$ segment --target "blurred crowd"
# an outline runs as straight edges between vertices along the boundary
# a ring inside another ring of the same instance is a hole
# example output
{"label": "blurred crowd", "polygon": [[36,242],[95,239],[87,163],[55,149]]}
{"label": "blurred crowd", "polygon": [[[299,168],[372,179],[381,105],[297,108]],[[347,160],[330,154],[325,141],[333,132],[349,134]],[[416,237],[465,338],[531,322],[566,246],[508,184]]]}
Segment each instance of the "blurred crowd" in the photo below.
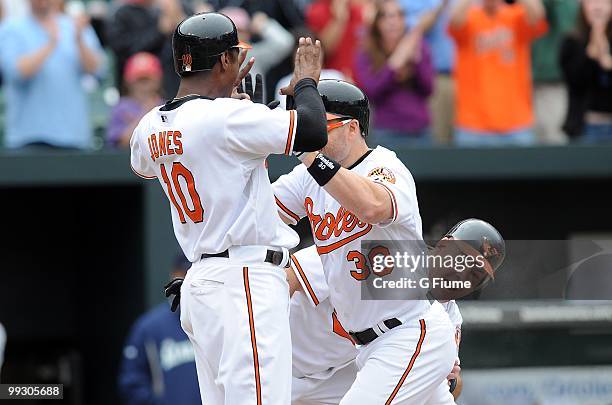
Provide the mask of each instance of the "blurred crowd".
{"label": "blurred crowd", "polygon": [[0,72],[2,83],[1,119],[3,127],[3,145],[7,148],[59,148],[82,149],[126,146],[136,124],[145,112],[175,96],[179,80],[173,69],[171,37],[176,25],[189,14],[217,10],[233,18],[241,39],[254,45],[249,55],[256,58],[254,72],[264,75],[266,98],[282,100],[277,91],[290,80],[296,39],[303,35],[321,39],[325,54],[323,77],[355,81],[368,94],[373,111],[369,143],[395,147],[404,145],[523,146],[538,144],[592,143],[612,141],[612,0],[132,0],[0,0]]}

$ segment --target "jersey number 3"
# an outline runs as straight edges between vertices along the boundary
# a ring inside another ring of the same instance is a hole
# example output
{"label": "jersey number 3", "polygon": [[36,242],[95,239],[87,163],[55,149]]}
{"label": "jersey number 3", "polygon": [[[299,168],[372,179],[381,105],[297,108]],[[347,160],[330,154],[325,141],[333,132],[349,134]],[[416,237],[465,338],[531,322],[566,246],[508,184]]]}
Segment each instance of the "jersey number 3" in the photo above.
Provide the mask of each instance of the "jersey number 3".
{"label": "jersey number 3", "polygon": [[[200,198],[195,186],[193,174],[180,162],[172,162],[171,179],[169,178],[164,164],[160,165],[162,177],[167,189],[167,192],[170,200],[177,211],[181,223],[186,224],[185,214],[195,223],[199,223],[203,221],[203,216],[204,212]],[[181,187],[181,177],[186,184],[191,201],[192,208],[189,207],[186,197]],[[175,196],[172,185],[173,185],[180,200],[180,206]]]}

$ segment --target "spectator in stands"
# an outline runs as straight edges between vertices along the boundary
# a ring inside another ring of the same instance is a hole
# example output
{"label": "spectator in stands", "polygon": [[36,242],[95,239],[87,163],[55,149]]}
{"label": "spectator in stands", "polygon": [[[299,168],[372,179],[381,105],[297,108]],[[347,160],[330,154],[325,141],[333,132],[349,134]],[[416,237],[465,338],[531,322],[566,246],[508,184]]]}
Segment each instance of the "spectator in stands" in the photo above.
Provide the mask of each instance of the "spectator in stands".
{"label": "spectator in stands", "polygon": [[536,141],[533,130],[532,87],[530,57],[530,43],[547,31],[544,8],[540,0],[518,0],[513,4],[507,4],[502,0],[484,0],[480,3],[473,0],[458,0],[451,14],[450,32],[456,43],[457,57],[455,70],[457,115],[456,120],[455,145],[463,146],[533,145]]}
{"label": "spectator in stands", "polygon": [[240,40],[250,43],[254,35],[260,38],[260,40],[252,43],[252,49],[248,51],[248,58],[255,57],[255,63],[251,71],[252,75],[261,74],[264,78],[268,71],[286,58],[293,49],[295,42],[293,35],[284,28],[277,22],[262,12],[256,12],[252,19],[244,9],[236,7],[230,7],[219,10],[219,12],[230,17],[235,24],[237,28]]}
{"label": "spectator in stands", "polygon": [[539,142],[547,144],[562,144],[567,143],[567,137],[562,130],[562,126],[567,110],[567,93],[563,81],[561,69],[559,62],[559,55],[561,43],[565,35],[574,28],[579,5],[576,0],[544,0],[549,31],[546,35],[535,42],[532,47],[532,60],[534,87],[535,131]]}
{"label": "spectator in stands", "polygon": [[104,57],[97,38],[86,18],[74,19],[56,12],[56,0],[30,0],[31,15],[9,21],[0,29],[0,65],[4,81],[7,102],[5,143],[8,148],[16,148],[31,144],[38,144],[66,148],[88,148],[91,143],[91,129],[89,119],[87,96],[81,84],[81,78],[84,73],[101,75]]}
{"label": "spectator in stands", "polygon": [[105,22],[107,21],[109,13],[109,5],[107,1],[101,0],[90,0],[87,4],[86,11],[89,16],[91,20],[91,24],[97,35],[103,47],[107,47],[105,27]]}
{"label": "spectator in stands", "polygon": [[367,0],[315,0],[306,8],[306,23],[308,27],[321,41],[325,55],[325,68],[332,69],[342,72],[348,78],[353,79],[353,68],[354,56],[358,46],[361,32],[364,28],[364,22],[366,18],[368,4]]}
{"label": "spectator in stands", "polygon": [[109,124],[107,128],[107,142],[113,146],[128,147],[132,133],[142,117],[153,108],[161,104],[161,91],[162,69],[158,58],[150,53],[141,52],[130,57],[126,63],[123,78],[127,90],[126,94],[112,110]]}
{"label": "spectator in stands", "polygon": [[374,111],[372,142],[393,148],[407,142],[422,144],[430,143],[429,129],[430,119],[427,102],[432,91],[433,69],[429,47],[422,39],[422,32],[417,28],[407,32],[403,10],[396,0],[383,0],[378,5],[374,19],[362,48],[358,52],[355,65],[355,74],[357,81],[369,98]]}
{"label": "spectator in stands", "polygon": [[583,135],[583,141],[590,143],[601,141],[612,141],[612,57],[611,53],[612,33],[612,0],[582,0],[580,14],[576,31],[566,37],[562,45],[561,62],[570,97],[568,113],[564,127],[565,132],[572,136]]}
{"label": "spectator in stands", "polygon": [[[201,401],[196,371],[194,354],[192,345],[180,324],[180,311],[171,312],[168,303],[163,303],[144,314],[135,322],[124,347],[118,379],[119,392],[126,405],[200,405]],[[182,255],[176,259],[171,278],[184,277],[190,265]]]}
{"label": "spectator in stands", "polygon": [[[293,73],[289,73],[277,82],[275,92],[275,99],[280,102],[280,107],[284,109],[286,108],[286,96],[280,94],[280,90],[285,87],[288,86],[293,76]],[[320,80],[329,79],[346,80],[346,77],[339,71],[332,69],[322,69],[320,75]],[[307,37],[316,38],[311,32],[306,29],[299,29],[294,31],[295,48],[291,54],[294,55],[298,47],[297,43],[300,37]],[[291,61],[291,72],[293,71],[293,61]]]}
{"label": "spectator in stands", "polygon": [[410,28],[420,28],[425,34],[425,39],[431,49],[432,61],[435,71],[434,90],[429,102],[429,107],[431,114],[431,129],[432,137],[438,144],[448,144],[452,142],[455,111],[455,86],[452,74],[454,69],[455,57],[455,45],[448,32],[448,27],[450,15],[450,10],[457,0],[401,0],[400,2],[406,14],[406,22]]}
{"label": "spectator in stands", "polygon": [[0,0],[0,21],[9,18],[15,18],[22,17],[28,14],[29,10],[29,2],[24,0]]}
{"label": "spectator in stands", "polygon": [[154,54],[161,60],[164,73],[163,80],[164,97],[169,99],[174,97],[178,88],[178,77],[174,71],[174,66],[171,48],[171,36],[178,23],[184,19],[186,13],[180,0],[125,0],[124,4],[120,5],[110,17],[107,23],[106,32],[106,39],[109,46],[115,54],[116,64],[115,69],[118,87],[123,94],[125,90],[122,78],[125,65],[129,57],[140,52],[148,52]]}

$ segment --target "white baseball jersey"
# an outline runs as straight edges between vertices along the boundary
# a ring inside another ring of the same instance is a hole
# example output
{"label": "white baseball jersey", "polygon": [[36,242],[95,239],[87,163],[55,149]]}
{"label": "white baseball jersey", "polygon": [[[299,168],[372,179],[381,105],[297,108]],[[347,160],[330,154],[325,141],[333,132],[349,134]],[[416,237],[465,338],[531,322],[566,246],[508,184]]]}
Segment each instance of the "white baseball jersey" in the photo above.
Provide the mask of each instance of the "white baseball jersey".
{"label": "white baseball jersey", "polygon": [[[292,257],[291,266],[296,274],[304,273],[304,269],[308,269],[309,279],[309,284],[303,286],[303,292],[297,290],[291,298],[290,319],[292,338],[293,375],[299,378],[307,376],[316,376],[321,379],[333,369],[339,368],[356,359],[357,350],[339,321],[329,301],[329,291],[323,271],[321,261],[314,245],[296,252]],[[303,284],[305,278],[298,277]]]}
{"label": "white baseball jersey", "polygon": [[[310,247],[297,252],[292,258],[292,266],[295,274],[305,274],[307,269],[309,276],[299,277],[304,293],[296,292],[292,298],[290,319],[292,334],[293,371],[292,392],[292,404],[297,405],[306,405],[339,403],[351,388],[358,374],[355,358],[359,352],[348,339],[338,338],[346,333],[336,318],[330,326],[330,313],[333,317],[333,309],[329,303],[329,290],[324,278],[322,264],[314,247]],[[427,383],[440,367],[432,358],[439,359],[443,339],[436,337],[434,309],[438,309],[438,317],[450,319],[458,332],[463,321],[458,307],[454,301],[443,304],[433,303],[430,314],[426,315],[429,332],[429,340],[424,339],[421,357],[428,357],[411,373],[411,378],[421,379],[409,390],[418,391],[422,388],[420,382]],[[387,378],[393,375],[387,363],[382,363],[366,372],[368,382],[372,378]],[[437,404],[451,403],[452,396],[448,396],[448,387],[441,383],[443,389],[437,389],[430,401]],[[392,342],[394,357],[400,360],[400,367],[405,365],[408,351],[397,342]],[[371,387],[360,387],[372,394]],[[418,397],[413,401],[424,403]],[[392,391],[387,388],[387,395]],[[448,313],[444,314],[442,306]],[[358,391],[357,398],[362,394]]]}
{"label": "white baseball jersey", "polygon": [[132,170],[142,177],[158,179],[170,202],[175,235],[187,258],[194,263],[202,253],[219,253],[233,246],[256,245],[291,248],[298,244],[298,237],[277,215],[265,161],[268,154],[288,154],[292,151],[297,122],[296,111],[271,110],[264,105],[230,98],[204,99],[187,96],[182,102],[155,108],[144,116],[134,131],[130,144]]}
{"label": "white baseball jersey", "polygon": [[455,340],[457,347],[458,352],[461,341],[461,331],[463,320],[459,307],[454,299],[449,301],[441,304],[445,309],[449,317],[449,318],[455,329]]}
{"label": "white baseball jersey", "polygon": [[[314,181],[303,165],[299,165],[290,173],[279,178],[273,186],[280,213],[295,221],[305,216],[309,218],[313,235],[330,290],[330,300],[342,325],[351,331],[360,331],[371,327],[384,320],[396,317],[402,321],[415,321],[429,310],[431,304],[426,300],[361,300],[361,281],[375,276],[370,269],[367,259],[361,252],[360,242],[366,240],[395,240],[422,241],[422,228],[414,181],[410,172],[396,156],[394,152],[379,146],[361,159],[349,169],[384,186],[391,196],[393,209],[392,218],[384,224],[372,225],[362,221],[345,209],[330,195]],[[308,268],[298,275],[305,285],[311,284]]]}
{"label": "white baseball jersey", "polygon": [[462,314],[461,316],[460,310],[455,300],[451,300],[445,303],[441,303],[447,312],[452,324],[457,328],[461,328],[463,321]]}

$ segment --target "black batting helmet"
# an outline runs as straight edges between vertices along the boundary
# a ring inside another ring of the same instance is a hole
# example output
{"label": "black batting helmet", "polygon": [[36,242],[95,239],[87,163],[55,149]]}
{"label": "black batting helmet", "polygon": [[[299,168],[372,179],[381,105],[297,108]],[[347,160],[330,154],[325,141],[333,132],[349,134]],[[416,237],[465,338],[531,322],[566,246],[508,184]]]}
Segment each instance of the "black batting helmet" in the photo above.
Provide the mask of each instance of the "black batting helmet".
{"label": "black batting helmet", "polygon": [[329,79],[327,80],[321,80],[318,85],[318,89],[323,101],[329,119],[336,118],[350,118],[355,119],[359,122],[362,134],[364,137],[368,135],[369,121],[369,102],[367,97],[363,91],[353,84],[340,80]]}
{"label": "black batting helmet", "polygon": [[180,76],[186,72],[195,72],[211,70],[218,60],[220,55],[232,48],[251,48],[246,44],[239,41],[236,27],[232,20],[223,14],[210,12],[192,15],[181,22],[175,30],[172,41],[175,70]]}
{"label": "black batting helmet", "polygon": [[462,242],[467,250],[474,251],[483,256],[488,262],[485,269],[490,276],[494,278],[494,273],[500,266],[504,260],[506,252],[505,247],[505,241],[497,229],[487,222],[479,219],[470,218],[459,222],[449,232],[445,233],[445,237],[452,237],[454,240]]}

